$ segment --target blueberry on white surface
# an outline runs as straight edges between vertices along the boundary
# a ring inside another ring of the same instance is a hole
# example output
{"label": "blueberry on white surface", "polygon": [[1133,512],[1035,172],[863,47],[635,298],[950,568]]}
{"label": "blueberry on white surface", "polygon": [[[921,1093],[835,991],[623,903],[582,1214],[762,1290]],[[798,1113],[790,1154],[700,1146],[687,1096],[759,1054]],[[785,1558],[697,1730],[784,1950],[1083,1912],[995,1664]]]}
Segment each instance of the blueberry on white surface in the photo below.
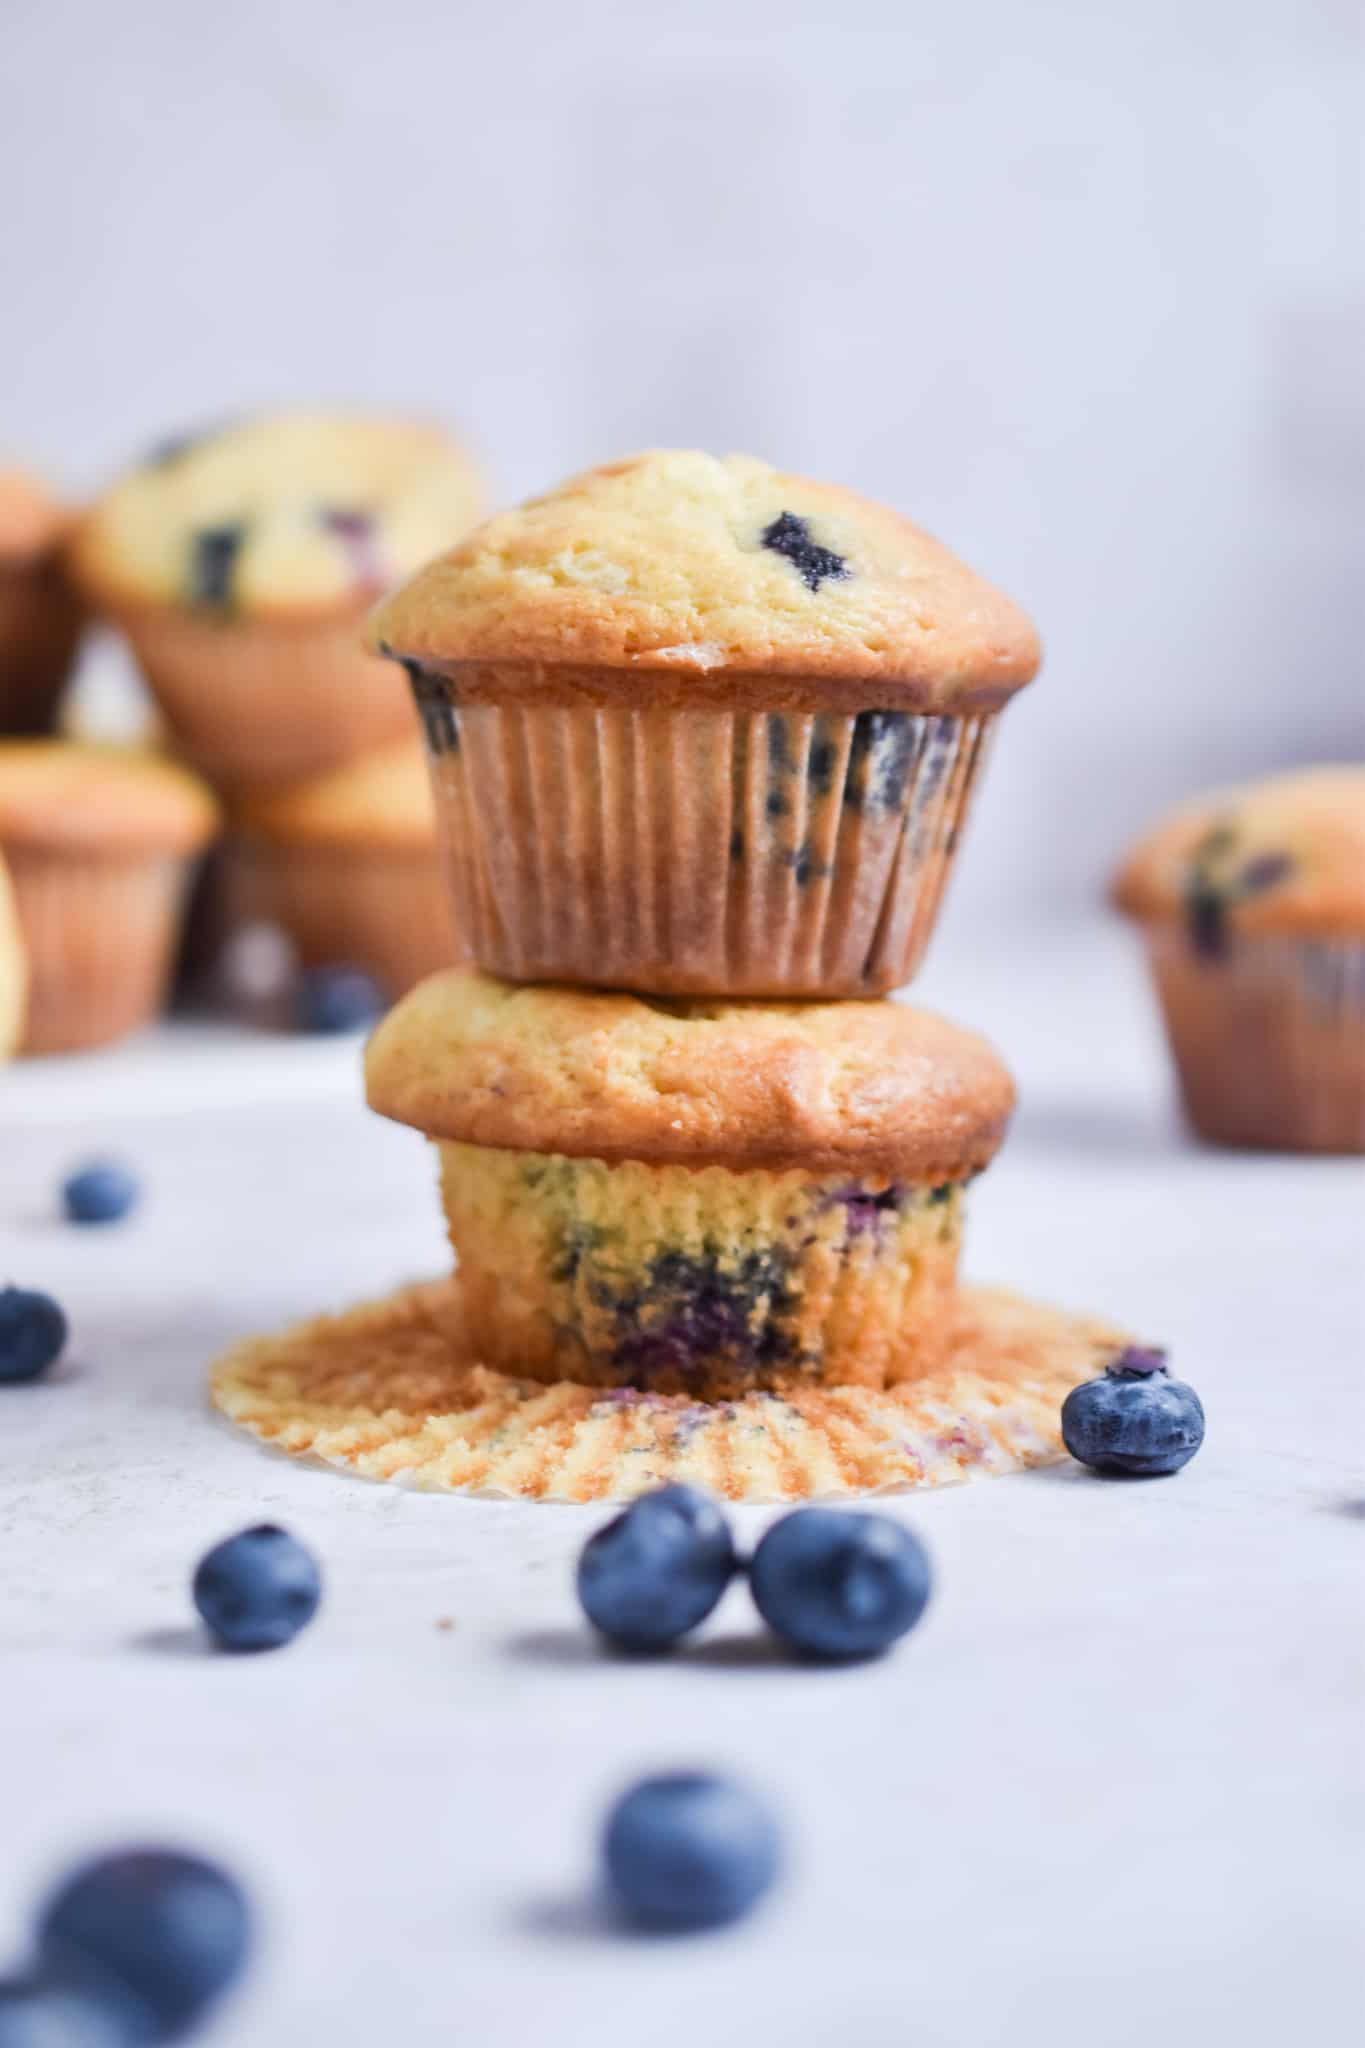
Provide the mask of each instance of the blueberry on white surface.
{"label": "blueberry on white surface", "polygon": [[114,1161],[97,1161],[89,1163],[76,1171],[64,1182],[62,1190],[63,1205],[68,1220],[82,1225],[101,1224],[120,1220],[132,1210],[139,1199],[140,1189],[137,1179],[127,1168]]}
{"label": "blueberry on white surface", "polygon": [[65,1314],[53,1298],[42,1292],[8,1286],[0,1289],[0,1384],[35,1380],[60,1356],[69,1333]]}
{"label": "blueberry on white surface", "polygon": [[723,1925],[746,1914],[770,1887],[780,1868],[782,1840],[775,1820],[765,1803],[741,1784],[704,1773],[679,1773],[646,1778],[622,1796],[609,1814],[603,1845],[608,1886],[619,1909],[640,1925],[661,1930],[693,1930]]}
{"label": "blueberry on white surface", "polygon": [[810,1654],[830,1658],[858,1658],[881,1652],[916,1624],[928,1603],[933,1578],[924,1545],[901,1523],[885,1515],[812,1507],[794,1511],[770,1527],[761,1540],[750,1563],[750,1584],[757,1607],[770,1628],[793,1647]]}
{"label": "blueberry on white surface", "polygon": [[337,964],[310,969],[301,976],[298,990],[296,1018],[299,1031],[315,1035],[336,1035],[364,1029],[378,1021],[387,1007],[385,996],[371,975],[353,965]]}
{"label": "blueberry on white surface", "polygon": [[1206,1421],[1199,1397],[1189,1385],[1169,1376],[1162,1352],[1131,1347],[1120,1354],[1101,1375],[1072,1389],[1062,1406],[1061,1421],[1063,1440],[1073,1457],[1105,1476],[1145,1477],[1170,1475],[1186,1465],[1202,1445]]}
{"label": "blueberry on white surface", "polygon": [[278,1648],[290,1642],[317,1612],[322,1590],[319,1568],[310,1553],[286,1531],[268,1523],[249,1528],[213,1547],[199,1563],[193,1578],[193,1601],[207,1628],[222,1647],[237,1651],[255,1651]]}
{"label": "blueberry on white surface", "polygon": [[250,1944],[250,1916],[243,1892],[231,1874],[199,1857],[163,1848],[141,1848],[109,1854],[78,1869],[52,1896],[39,1921],[39,1973],[86,1980],[115,2011],[125,2004],[133,2018],[126,2039],[153,2044],[178,2040],[195,2026],[244,1968]]}
{"label": "blueberry on white surface", "polygon": [[715,1607],[738,1566],[730,1528],[716,1503],[704,1491],[675,1483],[638,1499],[588,1540],[581,1555],[577,1575],[578,1596],[589,1621],[612,1642],[632,1650],[661,1650],[698,1625]]}

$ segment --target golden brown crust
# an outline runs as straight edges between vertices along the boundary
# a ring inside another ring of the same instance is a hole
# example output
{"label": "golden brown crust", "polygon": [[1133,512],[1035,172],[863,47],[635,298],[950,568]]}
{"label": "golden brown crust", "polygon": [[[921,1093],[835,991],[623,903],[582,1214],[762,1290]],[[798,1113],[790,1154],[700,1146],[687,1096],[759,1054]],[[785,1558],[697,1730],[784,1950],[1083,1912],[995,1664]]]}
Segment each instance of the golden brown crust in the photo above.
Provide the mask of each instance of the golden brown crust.
{"label": "golden brown crust", "polygon": [[[371,619],[371,645],[458,675],[462,688],[517,697],[552,691],[695,704],[757,700],[787,707],[788,697],[743,679],[789,680],[792,708],[987,708],[1031,679],[1041,658],[1036,632],[1022,611],[901,514],[845,489],[779,473],[753,458],[655,450],[584,474],[482,526],[389,597]],[[804,530],[796,554],[764,539],[784,519]]]}
{"label": "golden brown crust", "polygon": [[0,563],[11,565],[36,561],[59,545],[72,516],[60,500],[39,479],[26,471],[0,466]]}
{"label": "golden brown crust", "polygon": [[1110,897],[1119,910],[1143,923],[1181,917],[1200,894],[1217,899],[1220,916],[1231,932],[1347,937],[1365,935],[1365,765],[1321,766],[1205,795],[1167,817],[1133,849],[1113,880]]}
{"label": "golden brown crust", "polygon": [[241,796],[230,808],[230,825],[240,836],[273,844],[326,847],[431,848],[435,842],[435,821],[428,766],[420,741],[412,740],[362,756],[322,775]]}
{"label": "golden brown crust", "polygon": [[592,1158],[817,1170],[876,1169],[923,1179],[959,1178],[988,1164],[1003,1137],[1014,1102],[1013,1080],[988,1043],[932,1013],[889,1002],[784,1004],[660,1001],[560,987],[525,988],[456,970],[421,983],[381,1024],[366,1054],[367,1099],[374,1110],[438,1137],[503,1148]]}
{"label": "golden brown crust", "polygon": [[187,770],[152,753],[54,740],[0,741],[0,844],[18,849],[188,853],[207,843],[216,827],[219,810],[208,788]]}

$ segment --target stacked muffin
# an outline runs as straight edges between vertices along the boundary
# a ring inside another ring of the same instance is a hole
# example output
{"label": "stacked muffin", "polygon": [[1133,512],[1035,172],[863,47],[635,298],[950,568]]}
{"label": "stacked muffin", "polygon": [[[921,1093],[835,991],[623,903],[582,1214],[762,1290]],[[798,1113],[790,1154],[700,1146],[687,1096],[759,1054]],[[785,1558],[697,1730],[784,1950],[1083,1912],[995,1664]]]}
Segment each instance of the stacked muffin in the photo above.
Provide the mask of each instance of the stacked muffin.
{"label": "stacked muffin", "polygon": [[371,622],[372,644],[406,669],[425,725],[451,891],[479,967],[434,976],[384,1020],[366,1061],[370,1104],[434,1141],[459,1282],[233,1354],[218,1374],[219,1401],[259,1432],[372,1471],[534,1492],[622,1492],[683,1471],[739,1493],[920,1482],[1051,1454],[1060,1395],[1112,1334],[957,1288],[965,1189],[999,1146],[1014,1099],[1011,1078],[987,1043],[947,1020],[884,998],[916,968],[936,915],[994,718],[1039,662],[1028,619],[927,535],[883,507],[745,459],[663,452],[597,469],[479,529],[388,599]]}

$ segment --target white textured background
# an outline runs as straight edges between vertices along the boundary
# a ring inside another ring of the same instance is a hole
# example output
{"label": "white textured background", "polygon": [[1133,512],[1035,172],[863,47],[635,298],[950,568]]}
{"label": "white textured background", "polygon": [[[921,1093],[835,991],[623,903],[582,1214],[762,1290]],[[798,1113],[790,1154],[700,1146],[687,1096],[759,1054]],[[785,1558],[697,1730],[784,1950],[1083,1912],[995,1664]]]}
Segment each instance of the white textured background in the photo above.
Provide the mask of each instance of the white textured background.
{"label": "white textured background", "polygon": [[0,12],[0,439],[83,488],[166,430],[278,399],[355,398],[432,408],[464,425],[506,499],[592,461],[652,442],[741,447],[896,500],[1027,602],[1050,646],[1044,682],[1010,716],[967,856],[955,912],[1029,913],[1088,900],[1113,852],[1157,804],[1213,778],[1364,749],[1357,614],[1365,511],[1365,227],[1361,143],[1365,53],[1357,0],[960,1],[949,9],[888,0],[708,0],[683,8],[387,0],[384,5],[6,0]]}

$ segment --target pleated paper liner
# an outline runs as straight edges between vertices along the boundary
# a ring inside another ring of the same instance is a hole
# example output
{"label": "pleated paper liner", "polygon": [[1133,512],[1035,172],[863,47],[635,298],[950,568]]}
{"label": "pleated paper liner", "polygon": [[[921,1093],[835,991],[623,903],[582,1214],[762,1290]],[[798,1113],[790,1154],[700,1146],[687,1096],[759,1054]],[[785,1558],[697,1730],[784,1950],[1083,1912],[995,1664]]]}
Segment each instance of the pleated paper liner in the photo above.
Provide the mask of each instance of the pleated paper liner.
{"label": "pleated paper liner", "polygon": [[902,985],[912,977],[932,933],[993,723],[992,714],[952,717],[883,710],[853,713],[766,712],[586,704],[461,702],[443,678],[422,675],[418,698],[431,753],[440,831],[458,916],[481,967],[513,980],[556,980],[666,995],[872,996]]}
{"label": "pleated paper liner", "polygon": [[1068,1314],[998,1290],[965,1289],[944,1363],[930,1375],[887,1391],[832,1388],[706,1404],[688,1398],[521,1380],[477,1364],[464,1344],[458,1279],[405,1289],[339,1316],[315,1318],[277,1336],[243,1340],[213,1370],[212,1399],[223,1413],[265,1442],[294,1455],[315,1457],[361,1476],[433,1491],[474,1492],[578,1502],[626,1498],[674,1479],[691,1481],[732,1500],[762,1501],[859,1495],[941,1484],[1048,1463],[1062,1456],[1058,1412],[1069,1388],[1099,1372],[1131,1339],[1101,1320]]}
{"label": "pleated paper liner", "polygon": [[7,855],[19,921],[29,961],[29,986],[22,1051],[35,1054],[72,1051],[112,1042],[149,1023],[160,1007],[170,976],[181,911],[193,864],[188,857],[139,853],[122,857],[11,846]]}

